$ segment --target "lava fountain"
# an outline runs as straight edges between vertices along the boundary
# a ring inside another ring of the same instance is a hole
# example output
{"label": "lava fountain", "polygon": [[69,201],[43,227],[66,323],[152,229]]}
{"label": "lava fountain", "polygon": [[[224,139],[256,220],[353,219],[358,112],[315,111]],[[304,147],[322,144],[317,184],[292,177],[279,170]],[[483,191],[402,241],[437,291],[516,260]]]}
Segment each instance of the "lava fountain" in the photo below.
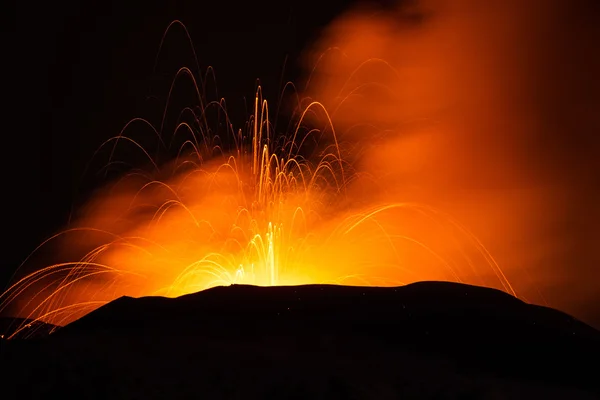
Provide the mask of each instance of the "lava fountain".
{"label": "lava fountain", "polygon": [[[485,248],[465,227],[441,211],[422,203],[390,201],[377,196],[374,191],[380,177],[360,171],[357,161],[365,148],[348,139],[354,126],[338,134],[335,116],[317,99],[301,96],[291,83],[285,87],[293,101],[289,119],[291,128],[279,132],[269,116],[269,106],[259,86],[253,101],[253,112],[244,127],[235,129],[228,116],[224,99],[210,99],[203,89],[213,70],[204,75],[182,66],[171,83],[164,114],[158,127],[139,117],[129,122],[119,134],[103,143],[94,157],[108,152],[107,167],[119,165],[118,154],[141,154],[148,162],[138,168],[126,170],[93,197],[68,227],[40,245],[24,263],[10,287],[0,296],[0,312],[63,326],[123,294],[134,297],[156,295],[173,297],[216,286],[243,283],[259,285],[291,285],[313,283],[390,286],[422,280],[449,280],[495,287],[516,295],[509,281]],[[167,150],[176,154],[167,161],[144,146],[141,140],[128,134],[134,126],[141,126]],[[194,102],[173,112],[172,97],[177,85],[182,85],[193,94]],[[169,118],[175,122],[170,139],[164,134]],[[47,265],[49,247],[60,260]],[[187,32],[184,25],[175,20],[164,34],[177,27]],[[343,96],[340,105],[352,97]]]}

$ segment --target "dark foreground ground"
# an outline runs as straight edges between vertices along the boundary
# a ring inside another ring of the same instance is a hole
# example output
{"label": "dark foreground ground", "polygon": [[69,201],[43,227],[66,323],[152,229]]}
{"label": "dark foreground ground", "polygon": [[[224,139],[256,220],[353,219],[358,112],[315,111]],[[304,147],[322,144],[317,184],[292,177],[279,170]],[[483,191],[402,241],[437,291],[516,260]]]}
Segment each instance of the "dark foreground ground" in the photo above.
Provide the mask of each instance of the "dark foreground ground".
{"label": "dark foreground ground", "polygon": [[396,288],[371,288],[317,285],[266,288],[249,286],[220,287],[175,299],[157,298],[120,298],[43,339],[2,341],[0,364],[0,398],[104,398],[303,399],[600,399],[600,332],[556,310],[526,304],[500,291],[465,285],[439,282],[424,282]]}

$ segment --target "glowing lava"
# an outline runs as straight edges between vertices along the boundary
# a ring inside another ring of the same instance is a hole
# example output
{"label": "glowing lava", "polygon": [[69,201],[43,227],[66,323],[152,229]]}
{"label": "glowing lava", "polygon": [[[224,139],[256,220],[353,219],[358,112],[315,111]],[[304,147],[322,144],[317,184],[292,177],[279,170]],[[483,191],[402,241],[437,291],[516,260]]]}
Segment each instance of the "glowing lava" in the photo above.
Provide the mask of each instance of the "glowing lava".
{"label": "glowing lava", "polygon": [[119,135],[104,143],[100,149],[110,149],[109,165],[113,165],[116,152],[122,145],[142,153],[148,160],[150,168],[130,170],[95,196],[72,226],[42,244],[27,261],[32,262],[39,249],[53,245],[64,260],[21,275],[1,296],[0,311],[63,325],[120,296],[177,296],[219,285],[242,283],[261,285],[291,285],[307,283],[332,283],[380,285],[397,285],[420,280],[443,280],[466,281],[499,288],[515,294],[507,279],[483,246],[463,227],[446,215],[422,204],[381,201],[369,194],[378,178],[361,174],[353,163],[357,149],[349,142],[340,141],[334,128],[335,122],[321,103],[308,98],[299,100],[291,118],[294,128],[283,133],[276,131],[269,118],[268,107],[259,87],[254,100],[254,111],[245,129],[233,130],[223,100],[208,101],[191,70],[182,67],[174,79],[171,91],[180,77],[188,77],[198,104],[184,107],[175,119],[172,142],[179,140],[175,158],[160,164],[140,142],[124,134],[133,124],[143,125],[165,142],[162,132],[167,116],[166,110],[159,130],[143,119],[133,119]]}

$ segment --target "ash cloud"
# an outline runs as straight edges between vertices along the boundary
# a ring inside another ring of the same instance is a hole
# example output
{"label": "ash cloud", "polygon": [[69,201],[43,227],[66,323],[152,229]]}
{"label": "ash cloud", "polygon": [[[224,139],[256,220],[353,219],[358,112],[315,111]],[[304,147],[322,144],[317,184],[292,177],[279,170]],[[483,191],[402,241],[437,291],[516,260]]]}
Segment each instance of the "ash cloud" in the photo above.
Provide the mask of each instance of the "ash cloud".
{"label": "ash cloud", "polygon": [[522,295],[532,301],[557,307],[595,324],[600,321],[588,305],[599,301],[600,276],[598,251],[600,214],[596,205],[600,188],[599,170],[600,164],[600,78],[600,52],[596,51],[600,32],[600,8],[594,1],[518,0],[425,0],[398,2],[381,7],[361,5],[351,9],[328,26],[317,43],[305,53],[307,95],[323,102],[331,113],[341,142],[360,151],[354,160],[359,171],[374,178],[354,185],[356,196],[365,202],[416,201],[428,203],[454,215],[480,238]]}

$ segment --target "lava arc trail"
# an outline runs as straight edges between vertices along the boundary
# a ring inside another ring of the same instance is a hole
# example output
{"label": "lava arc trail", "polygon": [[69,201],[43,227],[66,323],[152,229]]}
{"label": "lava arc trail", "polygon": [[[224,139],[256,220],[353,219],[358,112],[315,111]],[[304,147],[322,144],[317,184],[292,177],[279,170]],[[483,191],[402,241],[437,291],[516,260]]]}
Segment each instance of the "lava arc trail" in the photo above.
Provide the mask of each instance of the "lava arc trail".
{"label": "lava arc trail", "polygon": [[[251,116],[242,128],[232,126],[224,99],[210,99],[203,87],[214,75],[210,68],[204,76],[199,71],[184,66],[177,71],[167,94],[167,104],[159,125],[138,117],[130,121],[119,134],[103,143],[94,158],[107,153],[107,171],[129,160],[118,158],[122,155],[140,154],[147,162],[126,170],[106,184],[79,213],[68,228],[42,243],[23,264],[10,287],[0,297],[0,312],[63,325],[120,296],[159,295],[173,297],[220,285],[243,283],[259,285],[289,285],[311,283],[334,283],[387,286],[423,280],[448,280],[496,287],[516,295],[507,278],[483,245],[462,225],[442,212],[424,204],[383,200],[369,193],[379,178],[362,172],[355,161],[362,149],[347,138],[347,132],[337,132],[335,116],[316,98],[302,97],[290,82],[284,90],[294,102],[286,131],[277,130],[259,86],[255,94]],[[185,89],[194,99],[193,103],[175,108],[175,93]],[[36,255],[48,247],[61,259],[51,263]],[[149,137],[156,139],[162,153],[142,144]],[[164,34],[175,28],[186,28],[176,20]],[[133,133],[145,134],[143,141]]]}

